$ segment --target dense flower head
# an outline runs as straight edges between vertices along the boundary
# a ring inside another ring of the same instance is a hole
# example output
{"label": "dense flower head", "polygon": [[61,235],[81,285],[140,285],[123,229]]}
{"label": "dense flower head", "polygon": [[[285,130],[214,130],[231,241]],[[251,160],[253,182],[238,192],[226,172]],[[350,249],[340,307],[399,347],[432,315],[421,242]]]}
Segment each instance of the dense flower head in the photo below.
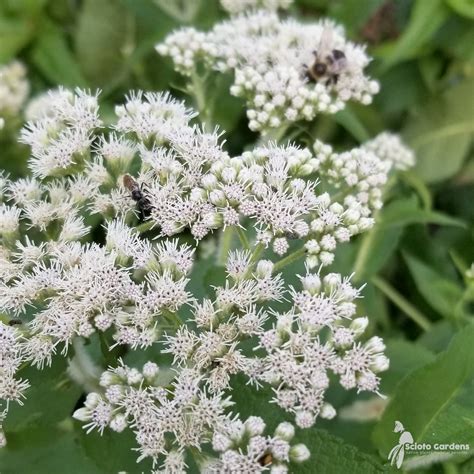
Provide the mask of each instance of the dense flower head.
{"label": "dense flower head", "polygon": [[34,175],[41,178],[48,176],[61,176],[67,174],[87,157],[92,140],[92,135],[95,129],[101,126],[102,122],[99,118],[97,97],[79,89],[74,93],[64,88],[51,94],[50,99],[41,110],[37,111],[37,115],[32,114],[34,118],[30,120],[24,128],[21,135],[21,141],[31,146],[32,158],[30,162],[30,167]]}
{"label": "dense flower head", "polygon": [[[129,427],[133,430],[138,446],[139,460],[149,457],[153,460],[153,465],[163,461],[161,468],[166,472],[174,472],[178,465],[183,473],[186,467],[183,453],[186,448],[200,449],[210,445],[219,457],[213,461],[213,469],[219,468],[219,472],[247,472],[238,466],[254,466],[254,472],[264,471],[259,462],[268,453],[274,454],[267,464],[283,465],[291,459],[301,462],[305,458],[297,457],[298,451],[307,450],[303,445],[289,446],[294,430],[292,425],[277,428],[274,437],[263,437],[265,423],[261,418],[252,417],[243,422],[226,411],[233,403],[221,394],[210,394],[202,387],[202,375],[194,369],[185,368],[178,372],[170,387],[165,388],[159,377],[160,367],[149,361],[139,370],[129,367],[123,363],[103,373],[100,380],[104,393],[90,393],[83,406],[74,413],[75,418],[85,423],[84,428],[89,431],[97,429],[101,434],[107,427],[119,433]],[[228,463],[234,452],[239,458],[239,463],[232,466]],[[246,444],[246,454],[241,451]]]}
{"label": "dense flower head", "polygon": [[[0,174],[0,397],[7,410],[11,401],[21,403],[29,385],[21,376],[21,368],[27,364],[41,369],[53,363],[53,358],[81,352],[80,339],[100,339],[102,350],[129,352],[159,348],[159,360],[151,356],[138,368],[119,360],[97,379],[97,368],[92,369],[94,384],[82,383],[89,393],[83,407],[74,412],[87,431],[134,431],[138,461],[150,457],[157,472],[185,473],[187,452],[201,451],[202,472],[288,472],[288,463],[304,461],[310,456],[306,446],[292,443],[296,431],[292,423],[281,423],[272,435],[266,432],[265,420],[255,416],[242,420],[232,401],[232,382],[241,376],[255,391],[266,385],[274,391],[268,401],[290,414],[298,428],[310,428],[319,417],[329,419],[337,415],[326,394],[332,380],[348,390],[379,392],[379,373],[389,368],[382,339],[364,337],[369,319],[358,316],[356,303],[361,291],[347,278],[326,269],[335,259],[337,246],[374,225],[374,212],[383,205],[383,193],[390,171],[411,165],[410,151],[394,136],[382,135],[356,148],[339,152],[318,140],[311,149],[295,143],[262,142],[234,157],[226,150],[222,132],[196,123],[197,113],[167,93],[130,93],[107,126],[101,121],[97,93],[58,89],[32,103],[20,139],[31,147],[30,176],[14,180]],[[241,249],[224,249],[225,280],[209,289],[205,297],[194,295],[190,284],[196,250],[203,243],[215,246],[212,232],[234,232],[241,237]],[[271,13],[255,13],[216,27],[210,37],[235,24],[252,30],[251,19],[260,18],[259,31],[269,31],[267,41],[296,24],[279,22]],[[280,269],[294,258],[306,259],[306,273],[297,287],[290,287]],[[81,384],[74,358],[69,363],[68,373]],[[335,88],[302,80],[304,88]],[[224,62],[219,69],[235,67]]]}
{"label": "dense flower head", "polygon": [[293,2],[293,0],[221,0],[220,2],[222,7],[231,14],[235,14],[243,12],[247,10],[255,9],[276,10],[280,8],[285,9],[289,7]]}
{"label": "dense flower head", "polygon": [[176,70],[185,75],[195,75],[199,64],[203,64],[207,67],[220,72],[232,71],[235,81],[230,90],[231,94],[246,99],[249,128],[258,131],[264,131],[300,120],[313,120],[318,113],[337,113],[349,99],[367,104],[372,101],[372,97],[379,89],[378,83],[365,75],[364,70],[370,60],[363,47],[346,40],[342,28],[326,19],[312,24],[300,23],[292,19],[280,20],[275,12],[261,10],[247,14],[239,15],[217,24],[207,33],[201,33],[192,28],[180,29],[168,36],[163,43],[157,45],[157,51],[162,55],[171,56]]}
{"label": "dense flower head", "polygon": [[[26,70],[22,63],[14,61],[5,65],[0,65],[0,120],[3,124],[3,120],[6,119],[17,116],[22,108],[29,94],[29,83],[26,78]],[[3,127],[0,123],[0,129]]]}
{"label": "dense flower head", "polygon": [[407,147],[402,141],[398,135],[387,132],[382,132],[373,139],[365,143],[364,144],[364,148],[372,152],[384,161],[391,162],[393,167],[400,170],[405,170],[414,166],[415,162],[415,156],[412,150]]}

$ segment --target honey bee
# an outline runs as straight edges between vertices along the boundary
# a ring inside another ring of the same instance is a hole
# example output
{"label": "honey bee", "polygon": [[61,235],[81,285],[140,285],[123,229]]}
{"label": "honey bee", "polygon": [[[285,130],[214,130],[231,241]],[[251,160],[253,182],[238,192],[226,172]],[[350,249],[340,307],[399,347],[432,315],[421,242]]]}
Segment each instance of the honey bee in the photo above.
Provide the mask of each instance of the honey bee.
{"label": "honey bee", "polygon": [[262,466],[266,466],[272,463],[273,459],[272,454],[270,453],[265,453],[265,454],[261,456],[258,460],[258,463]]}
{"label": "honey bee", "polygon": [[318,49],[313,51],[314,61],[312,65],[307,68],[307,72],[306,74],[309,80],[316,81],[325,80],[325,85],[335,84],[337,83],[339,76],[347,67],[347,59],[344,52],[338,49],[332,49],[332,30],[328,28],[325,28],[322,33]]}
{"label": "honey bee", "polygon": [[137,182],[134,178],[127,174],[123,175],[123,183],[126,189],[130,190],[131,197],[137,204],[138,209],[143,213],[147,213],[151,208],[151,204],[148,198],[144,193],[142,188]]}
{"label": "honey bee", "polygon": [[23,323],[20,319],[16,318],[12,318],[8,323],[9,326],[13,326],[22,325]]}

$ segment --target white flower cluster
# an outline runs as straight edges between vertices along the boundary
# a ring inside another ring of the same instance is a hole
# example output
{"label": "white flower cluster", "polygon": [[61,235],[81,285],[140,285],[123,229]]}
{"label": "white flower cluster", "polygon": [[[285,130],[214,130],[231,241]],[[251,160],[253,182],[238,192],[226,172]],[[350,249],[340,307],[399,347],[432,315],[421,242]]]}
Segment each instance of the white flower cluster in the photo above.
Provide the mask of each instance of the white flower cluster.
{"label": "white flower cluster", "polygon": [[[291,144],[259,146],[233,158],[225,151],[218,131],[209,132],[192,123],[197,114],[165,93],[132,94],[116,110],[116,120],[107,130],[100,120],[96,94],[59,89],[37,103],[29,112],[30,120],[20,137],[33,148],[29,165],[34,175],[14,181],[0,175],[0,313],[6,314],[0,326],[0,399],[20,402],[29,383],[19,378],[22,365],[45,367],[59,351],[63,356],[78,338],[89,338],[96,332],[110,349],[139,350],[156,345],[173,359],[171,370],[161,370],[153,360],[138,370],[122,363],[102,374],[99,393],[92,393],[74,416],[86,423],[86,429],[134,430],[140,459],[151,458],[161,473],[186,472],[185,457],[188,451],[214,450],[214,457],[202,461],[203,472],[287,472],[289,461],[303,461],[310,455],[303,445],[290,446],[295,429],[288,423],[281,424],[271,436],[265,433],[265,423],[258,416],[243,420],[230,414],[233,378],[241,373],[257,389],[264,384],[273,387],[275,404],[294,415],[297,427],[311,427],[318,417],[331,418],[336,410],[324,399],[330,376],[338,379],[344,388],[378,392],[379,372],[389,367],[380,338],[362,340],[368,319],[356,317],[355,301],[360,292],[338,274],[322,274],[323,267],[332,263],[337,245],[373,225],[372,212],[380,207],[383,188],[390,170],[398,164],[403,146],[385,145],[386,139],[378,138],[353,150],[340,153],[317,141],[314,152]],[[214,297],[197,300],[187,287],[195,248],[168,237],[189,231],[197,244],[213,230],[234,227],[245,233],[243,225],[257,229],[254,241],[249,232],[242,240],[243,249],[228,253],[226,283],[214,288]],[[270,248],[280,257],[288,251],[292,240],[297,258],[305,257],[309,273],[301,278],[303,290],[289,289],[275,264],[261,255]],[[105,220],[102,244],[91,242],[99,216]],[[293,306],[286,312],[275,310],[274,303],[288,304],[290,295]],[[322,267],[317,275],[309,271],[316,266]]]}
{"label": "white flower cluster", "polygon": [[415,162],[415,156],[412,150],[407,147],[402,141],[399,136],[388,132],[382,132],[373,139],[365,143],[364,144],[364,148],[372,152],[384,161],[392,163],[393,167],[399,170],[406,170],[414,166]]}
{"label": "white flower cluster", "polygon": [[0,66],[0,122],[0,130],[2,127],[5,119],[18,115],[29,93],[29,84],[26,78],[26,69],[20,62],[15,61],[6,65]]}
{"label": "white flower cluster", "polygon": [[[17,263],[15,276],[10,275],[3,279],[0,289],[0,310],[22,317],[28,306],[41,305],[33,320],[23,325],[22,330],[29,338],[22,344],[24,357],[38,367],[51,363],[51,358],[59,344],[65,353],[75,336],[89,337],[96,331],[105,331],[113,325],[116,344],[127,344],[134,348],[151,346],[159,337],[160,331],[159,326],[191,298],[184,288],[187,281],[184,276],[190,270],[192,263],[192,250],[186,246],[178,246],[177,242],[166,242],[153,246],[147,241],[142,241],[128,228],[119,222],[112,222],[109,226],[106,248],[94,244],[83,246],[77,242],[64,243],[60,241],[38,246],[29,243],[29,248],[23,251],[31,256],[36,252],[30,266],[21,271],[22,265]],[[143,282],[135,282],[130,269],[142,269],[146,276]],[[14,266],[18,254],[14,254],[8,264]]]}
{"label": "white flower cluster", "polygon": [[[23,404],[22,399],[24,396],[23,392],[30,386],[27,381],[17,378],[16,374],[19,369],[22,362],[22,340],[20,331],[0,321],[0,401],[6,401],[6,410],[8,410],[9,402],[14,401]],[[2,420],[4,416],[0,412],[0,439],[2,430]],[[0,440],[0,448],[2,445],[1,438]],[[0,409],[3,407],[0,403]]]}
{"label": "white flower cluster", "polygon": [[221,72],[232,71],[234,75],[234,83],[230,90],[231,94],[245,98],[250,129],[264,132],[270,128],[277,128],[299,120],[313,120],[318,113],[335,113],[344,107],[345,102],[352,100],[368,104],[372,101],[372,96],[380,90],[378,83],[364,75],[364,69],[370,61],[363,48],[346,40],[342,28],[326,20],[310,24],[298,22],[292,19],[280,20],[275,13],[262,10],[245,15],[240,15],[218,24],[209,33],[203,33],[191,28],[180,29],[167,37],[163,43],[157,45],[156,49],[161,55],[170,56],[177,71],[188,76],[196,75],[199,65],[203,64],[208,68]]}
{"label": "white flower cluster", "polygon": [[[353,319],[356,312],[355,300],[360,292],[338,274],[331,273],[322,278],[311,272],[301,278],[303,291],[292,290],[293,308],[285,313],[274,312],[268,305],[283,298],[286,291],[280,275],[273,275],[273,262],[266,260],[253,262],[250,253],[238,251],[230,254],[227,266],[228,279],[223,287],[216,288],[216,299],[196,303],[194,307],[194,319],[199,331],[184,327],[166,338],[167,351],[173,355],[175,364],[181,367],[192,367],[205,374],[204,381],[211,394],[229,389],[232,374],[245,373],[253,384],[269,383],[276,393],[273,401],[285,410],[295,414],[296,424],[303,429],[314,425],[317,417],[332,418],[336,414],[334,408],[323,399],[330,382],[329,373],[338,374],[343,388],[378,392],[379,382],[378,373],[388,368],[388,360],[383,354],[385,347],[381,339],[375,336],[363,345],[359,341],[368,324],[367,317]],[[241,342],[253,340],[254,349],[263,354],[253,357],[244,355]],[[270,328],[264,323],[268,320],[274,321]]]}
{"label": "white flower cluster", "polygon": [[237,14],[243,12],[247,10],[252,10],[261,9],[268,10],[287,9],[293,2],[293,0],[220,0],[222,8],[231,14]]}
{"label": "white flower cluster", "polygon": [[[360,391],[378,392],[379,379],[376,374],[388,368],[388,360],[383,354],[385,346],[380,338],[374,337],[364,344],[357,342],[367,326],[368,318],[357,318],[351,321],[356,312],[355,298],[359,297],[359,291],[352,286],[348,279],[342,279],[340,275],[332,273],[321,279],[317,274],[308,274],[302,278],[303,290],[298,292],[293,291],[294,308],[289,312],[276,315],[276,320],[272,328],[259,335],[260,345],[268,354],[263,360],[255,377],[274,386],[275,394],[274,400],[282,409],[295,413],[296,424],[303,429],[314,425],[317,417],[332,418],[336,413],[333,407],[323,399],[330,382],[329,373],[339,374],[341,386],[348,390],[356,387]],[[330,332],[324,336],[325,342],[321,336],[324,330]]]}
{"label": "white flower cluster", "polygon": [[80,167],[83,161],[87,159],[90,146],[93,140],[93,133],[96,128],[100,127],[102,123],[98,116],[98,108],[97,97],[80,90],[75,93],[64,89],[52,93],[51,100],[44,105],[49,105],[37,111],[38,115],[33,118],[22,131],[21,141],[31,146],[32,158],[30,162],[30,167],[34,175],[43,178],[50,176],[61,176],[72,173],[75,167]]}
{"label": "white flower cluster", "polygon": [[206,461],[205,471],[225,473],[262,472],[270,465],[280,468],[274,472],[286,473],[286,463],[291,460],[298,462],[306,460],[310,454],[304,445],[289,446],[294,433],[294,427],[287,422],[278,427],[273,437],[264,437],[265,424],[260,417],[252,417],[243,422],[237,417],[233,417],[225,410],[234,404],[221,393],[210,395],[202,386],[202,374],[197,370],[185,367],[177,374],[169,389],[160,380],[160,370],[158,365],[152,362],[146,362],[141,371],[123,364],[104,372],[99,380],[104,394],[92,392],[88,395],[84,406],[74,413],[75,418],[86,423],[83,427],[89,431],[97,429],[101,434],[106,427],[120,433],[129,426],[133,431],[138,444],[139,460],[149,457],[153,459],[153,466],[164,460],[158,471],[169,474],[186,472],[184,451],[188,448],[200,450],[206,445],[211,446],[220,458]]}

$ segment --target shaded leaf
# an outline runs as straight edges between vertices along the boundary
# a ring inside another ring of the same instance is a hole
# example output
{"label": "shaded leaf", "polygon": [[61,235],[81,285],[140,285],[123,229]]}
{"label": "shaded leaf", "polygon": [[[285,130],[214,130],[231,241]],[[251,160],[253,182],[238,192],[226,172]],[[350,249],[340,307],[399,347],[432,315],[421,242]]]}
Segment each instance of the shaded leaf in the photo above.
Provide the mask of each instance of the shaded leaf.
{"label": "shaded leaf", "polygon": [[451,318],[455,316],[457,304],[462,298],[463,292],[462,288],[453,281],[446,278],[428,265],[414,256],[406,253],[403,255],[418,290],[423,296],[425,300],[433,309],[446,318]]}
{"label": "shaded leaf", "polygon": [[78,444],[75,434],[72,430],[72,426],[67,425],[60,427],[30,427],[14,433],[7,433],[7,446],[0,450],[0,465],[2,474],[32,473],[37,474],[84,474],[98,474],[102,472],[112,472],[98,469],[86,456]]}
{"label": "shaded leaf", "polygon": [[32,53],[32,61],[47,79],[53,83],[72,87],[76,86],[85,87],[87,84],[61,30],[51,23],[47,23],[39,36]]}
{"label": "shaded leaf", "polygon": [[393,393],[398,383],[407,375],[422,366],[432,361],[435,357],[434,353],[427,349],[421,344],[401,339],[392,339],[385,342],[387,347],[385,353],[390,360],[390,369],[386,372],[382,374],[381,390],[384,394],[389,395]]}
{"label": "shaded leaf", "polygon": [[459,332],[453,339],[447,350],[438,356],[435,360],[412,372],[399,384],[395,393],[373,433],[373,441],[384,457],[398,441],[398,435],[393,432],[395,421],[401,421],[417,443],[474,443],[474,431],[469,421],[474,419],[474,407],[472,403],[474,395],[474,352],[471,347],[474,336],[474,325],[471,324]]}
{"label": "shaded leaf", "polygon": [[474,121],[472,113],[474,109],[474,80],[461,82],[462,83],[446,92],[443,96],[434,98],[409,121],[403,132],[406,141],[415,151],[417,158],[416,170],[420,177],[428,182],[436,182],[450,177],[457,173],[461,167],[471,144],[474,131]]}
{"label": "shaded leaf", "polygon": [[428,43],[432,36],[446,19],[448,15],[449,11],[442,0],[417,0],[411,12],[410,20],[403,33],[394,45],[393,49],[388,53],[384,59],[383,68],[385,70],[397,63],[414,57],[419,53],[420,49]]}
{"label": "shaded leaf", "polygon": [[474,2],[471,0],[446,0],[447,4],[454,10],[459,14],[468,18],[474,19]]}
{"label": "shaded leaf", "polygon": [[78,61],[85,76],[93,86],[104,86],[119,73],[123,66],[125,50],[133,47],[133,40],[131,36],[134,19],[120,3],[112,0],[86,0],[83,4],[78,19],[78,25],[75,37],[75,48],[77,52]]}
{"label": "shaded leaf", "polygon": [[0,64],[10,60],[25,46],[26,46],[32,37],[34,31],[31,23],[24,18],[4,18],[0,16]]}

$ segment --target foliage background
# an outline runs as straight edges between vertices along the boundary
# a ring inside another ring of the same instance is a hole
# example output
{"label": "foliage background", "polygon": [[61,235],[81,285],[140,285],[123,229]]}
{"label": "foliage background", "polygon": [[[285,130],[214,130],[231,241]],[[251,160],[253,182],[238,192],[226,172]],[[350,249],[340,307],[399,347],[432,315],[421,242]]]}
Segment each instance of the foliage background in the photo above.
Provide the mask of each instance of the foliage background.
{"label": "foliage background", "polygon": [[[370,315],[374,333],[384,336],[392,366],[383,378],[382,390],[391,402],[379,421],[321,421],[316,428],[298,436],[312,449],[312,459],[294,472],[331,474],[391,472],[385,458],[399,438],[393,431],[394,421],[400,419],[418,442],[465,442],[474,447],[474,352],[473,348],[474,282],[464,276],[474,259],[474,166],[472,142],[474,127],[474,3],[470,0],[298,0],[289,12],[307,21],[327,15],[344,24],[351,39],[369,42],[369,49],[374,58],[370,73],[381,82],[382,90],[370,107],[351,106],[335,116],[323,116],[305,127],[302,135],[327,141],[339,148],[353,146],[386,129],[399,132],[417,153],[416,170],[402,174],[400,183],[390,191],[376,227],[370,233],[341,248],[333,269],[349,275],[355,267],[358,279],[367,283],[359,313]],[[111,111],[129,89],[170,90],[179,97],[180,80],[168,61],[155,54],[154,44],[179,25],[190,24],[205,29],[224,16],[216,0],[0,0],[0,64],[17,57],[26,64],[33,95],[59,85],[102,89],[103,110]],[[57,360],[51,369],[41,373],[28,369],[33,386],[24,407],[12,410],[5,426],[9,446],[0,452],[0,473],[85,473],[140,472],[148,466],[137,466],[129,449],[134,441],[126,435],[86,435],[69,418],[82,393],[65,375],[66,362]],[[222,77],[215,93],[214,121],[225,130],[229,152],[238,153],[256,141],[257,136],[248,130],[242,102],[228,95],[229,77]],[[0,134],[0,166],[16,177],[26,173],[27,149],[14,141],[15,123]],[[429,460],[411,472],[463,474],[474,473],[474,460],[467,455],[451,455],[437,463]],[[203,296],[224,274],[212,258],[202,258],[193,275],[193,290]],[[281,415],[272,407],[266,407],[237,380],[241,415],[260,413],[272,426]],[[356,394],[333,390],[331,396],[336,408],[352,404]],[[290,281],[302,267],[295,264],[286,271]]]}

